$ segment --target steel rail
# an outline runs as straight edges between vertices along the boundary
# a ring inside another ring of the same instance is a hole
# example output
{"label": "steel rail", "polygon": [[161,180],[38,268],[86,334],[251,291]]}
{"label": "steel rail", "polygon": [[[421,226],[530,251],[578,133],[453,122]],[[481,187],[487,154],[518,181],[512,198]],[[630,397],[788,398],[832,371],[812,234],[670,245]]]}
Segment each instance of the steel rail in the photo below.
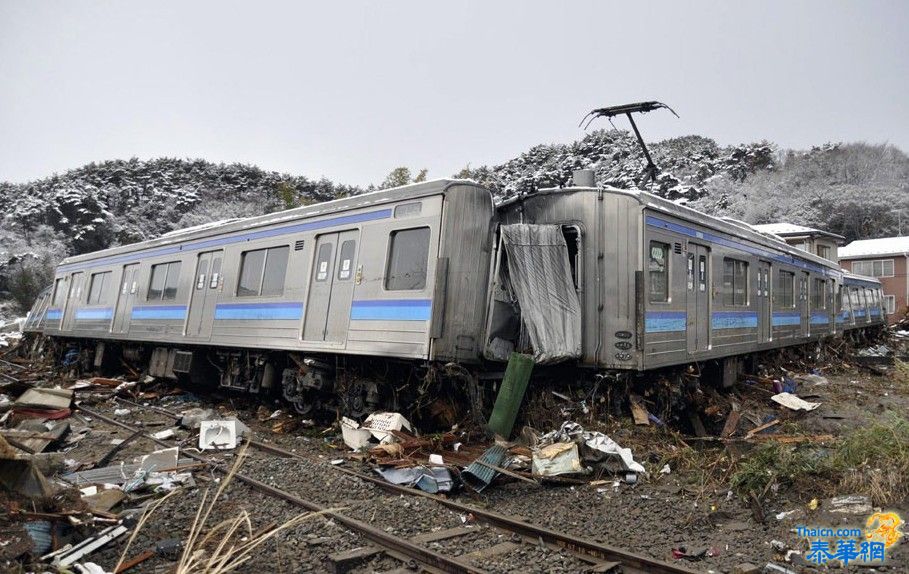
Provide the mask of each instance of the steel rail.
{"label": "steel rail", "polygon": [[[279,489],[241,473],[235,473],[234,478],[261,492],[312,512],[320,512],[330,517],[351,530],[357,532],[382,547],[421,563],[434,571],[456,574],[481,574],[486,571],[470,565],[456,558],[446,556],[390,534],[375,527]],[[78,409],[93,417],[115,426],[134,432],[141,430],[82,405],[77,405]],[[209,465],[225,474],[230,471],[224,463],[189,451],[183,451],[184,455]],[[162,446],[171,447],[172,445],[141,432],[141,436]]]}
{"label": "steel rail", "polygon": [[[551,530],[547,528],[531,524],[506,515],[464,504],[416,489],[392,484],[384,480],[347,469],[332,465],[332,469],[371,483],[379,487],[396,493],[423,497],[460,512],[472,514],[479,519],[495,526],[535,540],[541,539],[545,542],[567,550],[579,556],[595,560],[620,562],[624,567],[647,573],[658,574],[697,574],[696,571],[571,534]],[[246,439],[250,446],[289,458],[309,460],[303,456],[272,444],[250,439]],[[139,404],[125,399],[117,398],[117,400],[142,408],[149,409],[179,419],[180,415],[160,407]]]}

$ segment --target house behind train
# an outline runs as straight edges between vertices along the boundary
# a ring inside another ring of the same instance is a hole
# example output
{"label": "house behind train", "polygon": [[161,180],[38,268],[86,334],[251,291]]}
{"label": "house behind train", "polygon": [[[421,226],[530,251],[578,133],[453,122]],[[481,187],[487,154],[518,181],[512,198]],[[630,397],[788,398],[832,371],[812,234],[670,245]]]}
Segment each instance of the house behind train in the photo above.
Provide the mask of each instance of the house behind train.
{"label": "house behind train", "polygon": [[822,230],[789,223],[772,223],[751,226],[761,232],[776,235],[790,245],[834,262],[838,261],[838,249],[846,243],[843,236]]}

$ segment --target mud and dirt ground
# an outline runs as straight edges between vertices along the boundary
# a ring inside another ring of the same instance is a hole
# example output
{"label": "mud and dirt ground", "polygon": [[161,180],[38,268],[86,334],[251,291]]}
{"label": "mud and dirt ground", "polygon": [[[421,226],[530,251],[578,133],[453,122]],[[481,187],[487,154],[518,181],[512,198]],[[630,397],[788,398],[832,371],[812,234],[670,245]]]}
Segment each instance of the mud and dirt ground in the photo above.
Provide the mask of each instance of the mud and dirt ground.
{"label": "mud and dirt ground", "polygon": [[[800,473],[770,481],[766,490],[751,498],[732,486],[735,474],[756,452],[774,442],[784,449],[812,449],[824,456],[845,436],[909,413],[909,387],[903,374],[892,368],[882,376],[857,367],[836,365],[839,371],[825,373],[826,384],[801,383],[796,394],[822,406],[807,413],[791,413],[768,399],[774,393],[760,383],[740,383],[732,392],[743,413],[736,440],[688,436],[658,425],[635,426],[629,416],[584,422],[585,428],[604,431],[620,444],[630,448],[649,473],[633,485],[611,475],[591,476],[587,484],[536,486],[503,477],[480,495],[463,492],[451,495],[462,502],[520,517],[527,521],[706,572],[732,572],[737,565],[776,563],[797,572],[823,571],[805,561],[809,541],[795,532],[797,525],[864,528],[868,514],[837,514],[830,498],[858,493],[863,485]],[[310,427],[285,414],[263,421],[264,415],[285,405],[247,397],[184,392],[140,401],[178,412],[200,406],[212,408],[221,416],[235,415],[251,427],[255,437],[293,451],[305,460],[283,458],[250,449],[242,472],[325,506],[334,508],[387,531],[409,537],[469,523],[470,518],[421,498],[394,495],[338,472],[332,462],[344,458],[343,467],[372,472],[365,464],[349,458],[337,428]],[[329,518],[314,517],[280,534],[254,551],[238,572],[327,572],[329,555],[369,544]],[[147,520],[126,555],[135,555],[167,538],[185,538],[197,513],[204,492],[216,489],[221,475],[208,468],[194,468],[195,486],[181,488]],[[253,532],[300,514],[300,509],[234,482],[215,506],[211,523],[247,511]],[[174,420],[161,413],[123,405],[105,392],[79,392],[76,399],[108,415],[127,407],[131,411],[120,419],[150,430],[178,429],[169,444],[192,449],[198,434],[177,427]],[[71,416],[72,436],[84,435],[65,452],[67,460],[94,461],[131,433],[82,414]],[[489,571],[572,572],[584,569],[573,557],[525,546],[511,554],[483,560],[478,564]],[[500,532],[475,524],[476,534],[437,543],[453,554],[466,554],[504,541]],[[890,549],[885,564],[862,572],[909,572],[909,541]],[[111,570],[126,545],[126,536],[92,555],[91,560]],[[113,460],[126,462],[160,447],[140,438],[126,445]],[[164,572],[175,563],[162,555],[136,566],[133,572]],[[363,563],[356,571],[386,571],[402,565],[382,556]],[[909,503],[904,496],[888,504],[874,506],[909,517]],[[751,439],[741,438],[748,430],[774,417],[782,421]],[[673,557],[682,551],[699,557],[690,561]],[[229,463],[238,454],[234,451],[216,455]],[[156,387],[161,395],[170,387]]]}

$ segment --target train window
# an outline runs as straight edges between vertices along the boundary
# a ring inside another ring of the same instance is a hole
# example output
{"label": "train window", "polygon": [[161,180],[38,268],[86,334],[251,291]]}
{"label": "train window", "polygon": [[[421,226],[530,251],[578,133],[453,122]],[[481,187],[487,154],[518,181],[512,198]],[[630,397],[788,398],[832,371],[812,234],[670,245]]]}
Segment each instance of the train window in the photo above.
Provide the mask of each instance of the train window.
{"label": "train window", "polygon": [[78,300],[81,293],[81,288],[82,272],[78,273],[74,273],[71,277],[71,280],[68,297],[68,300]]}
{"label": "train window", "polygon": [[826,300],[825,296],[826,290],[826,281],[822,279],[814,279],[813,284],[813,289],[811,293],[811,305],[812,309],[826,309]]}
{"label": "train window", "polygon": [[212,263],[211,272],[211,277],[209,285],[211,289],[217,288],[219,283],[221,266],[221,257],[219,256],[214,259]]}
{"label": "train window", "polygon": [[241,268],[237,290],[237,296],[258,296],[260,287],[262,274],[264,266],[266,250],[264,249],[250,251],[244,252],[241,257]]}
{"label": "train window", "polygon": [[346,240],[341,244],[337,277],[338,280],[346,280],[351,278],[356,244],[355,240]]}
{"label": "train window", "polygon": [[179,262],[175,262],[168,264],[168,266],[162,300],[171,300],[176,298],[178,284],[180,275],[181,263]]}
{"label": "train window", "polygon": [[399,205],[394,208],[394,216],[395,218],[419,215],[421,211],[422,202],[414,202]]}
{"label": "train window", "polygon": [[147,296],[147,300],[158,300],[162,299],[167,300],[176,298],[177,287],[179,280],[181,262],[172,262],[153,265],[151,269],[151,278]]}
{"label": "train window", "polygon": [[110,281],[111,277],[111,272],[103,272],[92,274],[91,279],[88,300],[88,305],[98,304],[106,297],[106,288]]}
{"label": "train window", "polygon": [[747,296],[748,294],[748,263],[744,261],[730,258],[724,258],[723,286],[724,304],[728,306],[744,306],[748,304]]}
{"label": "train window", "polygon": [[206,277],[208,269],[208,262],[205,258],[199,263],[199,267],[197,271],[197,277],[196,289],[199,290],[203,289],[206,283]]}
{"label": "train window", "polygon": [[692,292],[694,288],[695,264],[695,254],[688,254],[687,259],[687,289]]}
{"label": "train window", "polygon": [[669,271],[668,266],[669,244],[651,240],[650,245],[649,265],[648,269],[649,273],[649,302],[667,302],[669,299]]}
{"label": "train window", "polygon": [[237,290],[237,296],[268,296],[279,295],[283,293],[289,250],[288,245],[274,248],[261,249],[244,252],[241,256],[241,267]]}
{"label": "train window", "polygon": [[794,281],[795,277],[794,273],[783,271],[779,271],[779,285],[777,290],[778,300],[778,306],[786,308],[795,308],[794,289]]}
{"label": "train window", "polygon": [[850,288],[849,292],[849,296],[850,308],[854,310],[860,307],[859,299],[858,290],[857,288]]}
{"label": "train window", "polygon": [[430,229],[426,227],[393,231],[390,236],[389,253],[384,287],[388,290],[416,290],[423,289],[426,285],[430,236]]}
{"label": "train window", "polygon": [[323,282],[327,280],[329,276],[329,267],[331,259],[332,248],[332,244],[328,243],[325,243],[321,245],[317,254],[316,266],[317,265],[316,281]]}
{"label": "train window", "polygon": [[59,307],[63,305],[64,301],[64,278],[60,278],[55,280],[55,288],[53,298],[53,304],[55,307]]}
{"label": "train window", "polygon": [[286,275],[288,257],[289,253],[289,245],[276,248],[271,248],[267,250],[265,266],[261,292],[261,296],[273,296],[283,294]]}

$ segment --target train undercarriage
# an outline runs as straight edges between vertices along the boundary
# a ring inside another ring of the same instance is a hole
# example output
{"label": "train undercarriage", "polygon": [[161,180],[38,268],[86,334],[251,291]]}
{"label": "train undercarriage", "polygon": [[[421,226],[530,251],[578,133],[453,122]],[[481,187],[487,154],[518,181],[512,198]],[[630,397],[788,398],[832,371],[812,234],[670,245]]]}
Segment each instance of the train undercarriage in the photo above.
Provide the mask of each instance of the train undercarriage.
{"label": "train undercarriage", "polygon": [[[286,401],[296,413],[312,419],[334,419],[342,415],[358,419],[377,411],[398,411],[423,427],[443,429],[470,421],[483,424],[494,402],[503,373],[501,365],[464,365],[336,355],[305,355],[297,352],[207,347],[168,347],[157,345],[49,337],[31,333],[20,351],[34,359],[61,365],[79,377],[94,373],[111,376],[127,373],[136,378],[151,377],[174,381],[191,387],[258,395],[266,399]],[[619,415],[635,397],[645,397],[661,421],[683,429],[691,425],[686,413],[706,407],[712,394],[735,383],[744,375],[759,373],[767,366],[810,356],[815,363],[834,353],[829,341],[843,341],[852,346],[879,341],[884,328],[849,331],[846,336],[773,350],[648,371],[607,371],[565,366],[536,367],[523,418],[532,422],[534,407],[538,416],[555,416],[575,410],[596,416]]]}

